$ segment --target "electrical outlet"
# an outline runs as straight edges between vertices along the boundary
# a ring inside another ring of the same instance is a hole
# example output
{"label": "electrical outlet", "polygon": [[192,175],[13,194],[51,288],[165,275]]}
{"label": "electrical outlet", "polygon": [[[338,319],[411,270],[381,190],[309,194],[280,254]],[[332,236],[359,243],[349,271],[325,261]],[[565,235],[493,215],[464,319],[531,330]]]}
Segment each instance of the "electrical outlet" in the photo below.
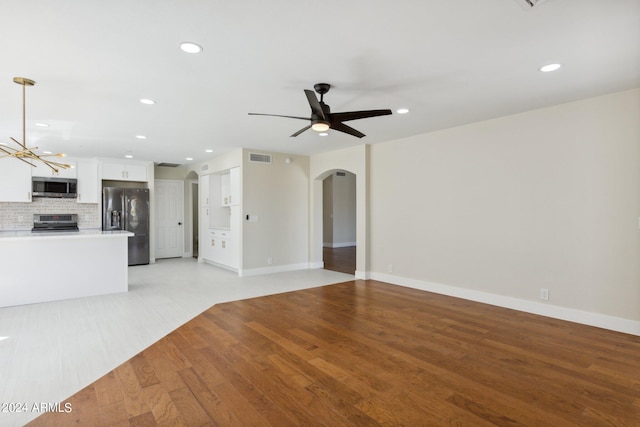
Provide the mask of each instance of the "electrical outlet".
{"label": "electrical outlet", "polygon": [[540,288],[540,299],[546,301],[550,300],[549,299],[549,289],[545,288]]}
{"label": "electrical outlet", "polygon": [[388,272],[391,273],[393,272],[393,266],[392,264],[388,264]]}

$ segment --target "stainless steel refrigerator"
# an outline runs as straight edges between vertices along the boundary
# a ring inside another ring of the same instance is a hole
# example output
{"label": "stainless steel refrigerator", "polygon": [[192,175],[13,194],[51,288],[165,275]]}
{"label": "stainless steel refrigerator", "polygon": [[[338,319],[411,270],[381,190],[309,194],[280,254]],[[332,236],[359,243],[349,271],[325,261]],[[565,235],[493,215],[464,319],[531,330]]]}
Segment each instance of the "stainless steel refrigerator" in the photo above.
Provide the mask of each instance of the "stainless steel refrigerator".
{"label": "stainless steel refrigerator", "polygon": [[128,265],[149,264],[150,257],[149,244],[149,218],[150,210],[148,189],[105,187],[103,191],[103,230],[128,230],[136,235],[128,237]]}

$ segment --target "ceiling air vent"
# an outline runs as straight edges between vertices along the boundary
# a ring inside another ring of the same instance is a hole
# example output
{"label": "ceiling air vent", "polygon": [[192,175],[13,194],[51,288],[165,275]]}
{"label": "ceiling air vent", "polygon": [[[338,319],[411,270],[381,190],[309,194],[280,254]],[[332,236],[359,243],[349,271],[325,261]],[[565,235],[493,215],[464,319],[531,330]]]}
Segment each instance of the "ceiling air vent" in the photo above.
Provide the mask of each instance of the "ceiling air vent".
{"label": "ceiling air vent", "polygon": [[534,7],[546,1],[547,0],[515,0],[519,5],[527,9],[533,8]]}
{"label": "ceiling air vent", "polygon": [[249,156],[249,160],[250,162],[261,163],[271,164],[272,162],[272,156],[268,154],[250,153]]}
{"label": "ceiling air vent", "polygon": [[180,164],[172,163],[160,162],[162,163],[158,163],[157,166],[164,167],[176,167],[181,166]]}

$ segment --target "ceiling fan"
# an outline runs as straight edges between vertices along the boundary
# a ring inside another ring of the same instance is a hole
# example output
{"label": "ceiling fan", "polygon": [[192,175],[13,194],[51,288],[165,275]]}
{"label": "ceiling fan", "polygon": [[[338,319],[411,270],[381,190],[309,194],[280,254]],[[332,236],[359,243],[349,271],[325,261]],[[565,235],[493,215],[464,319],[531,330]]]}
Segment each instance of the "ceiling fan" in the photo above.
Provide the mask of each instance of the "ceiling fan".
{"label": "ceiling fan", "polygon": [[314,89],[320,96],[319,102],[313,91],[309,90],[304,90],[311,109],[311,116],[307,117],[254,113],[249,113],[249,115],[256,115],[280,117],[299,119],[310,121],[310,124],[291,135],[291,137],[296,137],[310,128],[318,132],[325,132],[330,129],[346,133],[361,138],[366,135],[343,123],[347,121],[393,114],[390,109],[355,111],[349,112],[331,113],[330,106],[324,103],[323,97],[329,90],[332,85],[325,83],[319,83],[314,85]]}

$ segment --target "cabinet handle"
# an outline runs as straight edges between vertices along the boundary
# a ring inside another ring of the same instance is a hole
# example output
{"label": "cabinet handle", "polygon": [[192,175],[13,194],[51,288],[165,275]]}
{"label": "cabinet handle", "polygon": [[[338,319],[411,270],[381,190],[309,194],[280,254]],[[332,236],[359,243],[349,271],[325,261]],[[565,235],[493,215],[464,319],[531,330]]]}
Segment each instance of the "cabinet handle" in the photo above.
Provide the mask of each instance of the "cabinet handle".
{"label": "cabinet handle", "polygon": [[226,241],[223,240],[222,243],[222,248],[226,248]]}
{"label": "cabinet handle", "polygon": [[77,201],[81,201],[81,193],[78,193],[77,196]]}
{"label": "cabinet handle", "polygon": [[229,196],[229,204],[233,203],[232,202],[232,196]]}
{"label": "cabinet handle", "polygon": [[32,200],[31,193],[31,192],[26,193],[29,195],[27,197],[30,202]]}
{"label": "cabinet handle", "polygon": [[215,246],[215,239],[211,239],[211,245],[214,246]]}

